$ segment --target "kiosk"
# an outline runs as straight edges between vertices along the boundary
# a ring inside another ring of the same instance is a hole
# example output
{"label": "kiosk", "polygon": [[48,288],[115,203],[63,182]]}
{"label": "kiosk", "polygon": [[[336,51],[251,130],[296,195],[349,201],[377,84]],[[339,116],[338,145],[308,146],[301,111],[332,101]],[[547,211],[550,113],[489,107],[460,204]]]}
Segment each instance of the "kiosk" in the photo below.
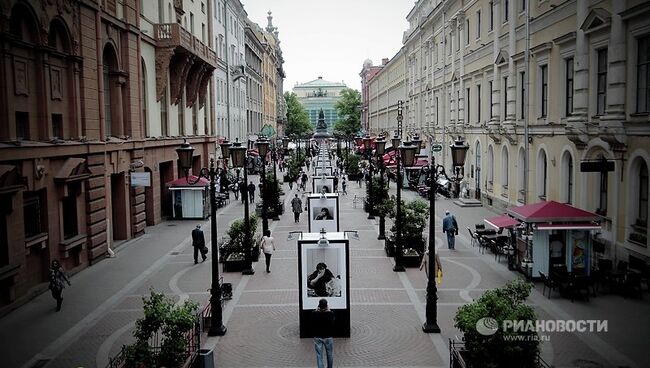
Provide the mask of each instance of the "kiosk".
{"label": "kiosk", "polygon": [[204,178],[200,178],[195,184],[191,185],[189,183],[194,181],[197,177],[193,175],[189,177],[189,182],[185,177],[169,182],[166,184],[172,196],[173,212],[174,219],[184,219],[188,218],[197,219],[204,219],[208,217],[210,212],[209,207],[210,204],[208,191],[209,181]]}

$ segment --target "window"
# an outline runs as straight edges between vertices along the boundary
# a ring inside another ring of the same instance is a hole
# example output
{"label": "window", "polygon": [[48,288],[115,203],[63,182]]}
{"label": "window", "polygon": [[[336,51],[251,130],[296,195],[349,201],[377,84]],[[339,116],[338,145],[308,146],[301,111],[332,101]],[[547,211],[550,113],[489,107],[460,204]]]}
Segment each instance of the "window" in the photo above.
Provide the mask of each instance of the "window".
{"label": "window", "polygon": [[436,124],[440,123],[439,122],[439,101],[438,97],[435,98],[436,110]]}
{"label": "window", "polygon": [[480,125],[481,121],[481,86],[479,85],[477,85],[477,121]]}
{"label": "window", "polygon": [[541,99],[540,103],[541,109],[541,117],[547,117],[548,104],[547,106],[548,100],[548,65],[544,65],[540,67],[541,91]]}
{"label": "window", "polygon": [[573,182],[573,163],[572,158],[568,153],[567,178],[567,203],[572,204]]}
{"label": "window", "polygon": [[147,112],[148,110],[148,101],[146,81],[146,68],[143,57],[141,63],[141,93],[142,105],[141,103],[142,111],[142,121],[143,121],[145,137],[149,137],[150,131]]}
{"label": "window", "polygon": [[574,81],[574,58],[569,58],[565,60],[565,74],[566,72],[565,81],[565,114],[567,117],[570,116],[573,111],[573,105]]}
{"label": "window", "polygon": [[44,191],[33,192],[25,191],[23,195],[23,204],[24,228],[25,238],[30,238],[38,235],[47,232],[46,219],[47,221],[47,213],[46,209],[42,207],[46,204],[46,202],[43,195]]}
{"label": "window", "polygon": [[194,30],[194,14],[190,12],[190,31],[192,35],[195,35]]}
{"label": "window", "polygon": [[489,110],[490,114],[489,115],[491,120],[494,116],[493,107],[493,83],[494,82],[490,81],[488,83],[489,88],[488,93],[489,91]]}
{"label": "window", "polygon": [[490,9],[490,16],[489,29],[491,32],[494,28],[494,4],[492,1],[489,3]]}
{"label": "window", "polygon": [[638,40],[637,75],[637,112],[650,112],[650,40],[650,36],[646,36]]}
{"label": "window", "polygon": [[206,34],[206,27],[204,23],[202,23],[202,37],[201,39],[204,44],[207,41],[205,40]]}
{"label": "window", "polygon": [[503,4],[504,8],[503,13],[503,23],[507,22],[509,19],[509,0],[504,0]]}
{"label": "window", "polygon": [[639,209],[638,214],[637,223],[647,228],[648,218],[648,168],[645,162],[642,161],[639,176]]}
{"label": "window", "polygon": [[52,128],[52,136],[55,138],[59,138],[63,139],[63,119],[62,114],[52,114],[51,118]]}
{"label": "window", "polygon": [[477,20],[476,37],[477,39],[481,37],[481,11],[478,11],[477,14]]}
{"label": "window", "polygon": [[520,10],[521,12],[525,12],[526,10],[527,0],[521,0],[520,3]]}
{"label": "window", "polygon": [[501,170],[502,175],[501,176],[501,183],[504,189],[508,189],[509,173],[509,154],[507,149],[505,145],[502,149]]}
{"label": "window", "polygon": [[104,92],[104,107],[105,129],[105,136],[108,137],[112,135],[112,113],[111,92],[110,83],[111,79],[109,73],[109,69],[108,65],[104,64],[103,82]]}
{"label": "window", "polygon": [[470,88],[466,88],[466,99],[465,103],[466,111],[466,123],[469,123],[471,119],[471,107],[470,92]]}
{"label": "window", "polygon": [[16,111],[15,114],[16,138],[17,140],[25,139],[29,139],[29,113],[27,112]]}
{"label": "window", "polygon": [[468,19],[466,19],[466,40],[465,44],[467,45],[469,44],[470,36],[470,20]]}
{"label": "window", "polygon": [[608,179],[608,172],[602,172],[598,175],[600,175],[600,179],[599,200],[599,213],[606,216],[607,210],[607,201]]}
{"label": "window", "polygon": [[196,103],[193,105],[192,112],[192,117],[193,131],[193,135],[197,135],[198,133],[198,103]]}
{"label": "window", "polygon": [[165,87],[160,103],[161,129],[161,135],[164,136],[168,136],[168,106],[167,91]]}
{"label": "window", "polygon": [[520,77],[520,87],[521,85],[520,92],[520,118],[523,119],[525,118],[525,113],[526,113],[525,109],[526,103],[526,78],[525,71],[523,71],[519,73]]}
{"label": "window", "polygon": [[538,194],[540,198],[545,198],[547,194],[547,176],[548,172],[547,157],[545,151],[541,150],[538,155],[537,166],[537,182]]}
{"label": "window", "polygon": [[78,235],[77,214],[77,209],[76,196],[71,196],[63,197],[62,203],[63,211],[63,221],[64,239],[69,239],[73,237]]}
{"label": "window", "polygon": [[205,8],[205,3],[203,2],[201,2],[201,10],[204,14],[206,13]]}
{"label": "window", "polygon": [[508,109],[507,108],[507,95],[508,81],[508,77],[506,76],[507,77],[503,77],[503,84],[501,96],[502,104],[503,108],[502,109],[503,114],[502,116],[502,120],[505,120],[507,116]]}
{"label": "window", "polygon": [[604,115],[605,111],[606,103],[607,81],[607,49],[602,49],[597,52],[597,115]]}

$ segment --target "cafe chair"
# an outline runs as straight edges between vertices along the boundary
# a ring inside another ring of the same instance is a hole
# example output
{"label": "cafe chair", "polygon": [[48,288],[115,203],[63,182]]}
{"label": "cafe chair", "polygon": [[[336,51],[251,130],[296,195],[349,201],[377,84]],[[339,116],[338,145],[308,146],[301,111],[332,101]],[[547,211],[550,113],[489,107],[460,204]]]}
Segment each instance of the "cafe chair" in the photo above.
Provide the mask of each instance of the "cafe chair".
{"label": "cafe chair", "polygon": [[471,244],[474,248],[475,244],[479,242],[479,240],[477,236],[470,228],[471,227],[467,227],[467,229],[470,235],[471,239]]}
{"label": "cafe chair", "polygon": [[549,293],[548,298],[550,299],[551,294],[553,290],[559,286],[558,284],[543,272],[539,270],[539,274],[541,279],[543,283],[543,295],[545,295],[545,291],[547,287],[549,289]]}
{"label": "cafe chair", "polygon": [[625,298],[629,297],[637,297],[642,300],[642,293],[643,291],[641,287],[641,274],[634,272],[629,272],[626,277],[623,283],[623,294]]}
{"label": "cafe chair", "polygon": [[589,301],[589,297],[591,292],[589,288],[590,282],[589,276],[583,275],[577,275],[574,273],[570,273],[569,277],[568,290],[567,290],[570,295],[571,303],[578,297],[582,296],[582,291],[586,291],[585,296],[587,301]]}

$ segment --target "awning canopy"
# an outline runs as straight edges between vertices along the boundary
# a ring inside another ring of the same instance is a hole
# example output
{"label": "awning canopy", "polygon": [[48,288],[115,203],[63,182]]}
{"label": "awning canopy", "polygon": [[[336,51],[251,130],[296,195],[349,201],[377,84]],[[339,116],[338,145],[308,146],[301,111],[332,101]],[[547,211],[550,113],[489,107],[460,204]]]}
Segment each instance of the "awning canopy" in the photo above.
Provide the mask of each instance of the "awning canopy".
{"label": "awning canopy", "polygon": [[601,229],[601,225],[594,223],[580,223],[558,224],[546,223],[542,223],[537,225],[537,229],[542,230],[596,230]]}
{"label": "awning canopy", "polygon": [[82,180],[89,178],[91,173],[86,164],[86,159],[72,157],[67,159],[54,177],[54,181],[63,183],[75,181]]}
{"label": "awning canopy", "polygon": [[593,213],[565,204],[554,201],[546,201],[523,206],[506,208],[506,212],[522,222],[534,223],[541,222],[583,222],[599,221],[601,217]]}
{"label": "awning canopy", "polygon": [[516,226],[520,224],[520,222],[512,217],[504,214],[504,215],[492,217],[483,220],[486,222],[486,223],[498,229],[501,228],[508,228]]}
{"label": "awning canopy", "polygon": [[167,183],[165,184],[171,188],[182,188],[205,187],[209,185],[209,180],[202,177],[194,184],[189,183],[197,180],[197,176],[193,175],[189,175],[187,179],[184,177],[179,178],[173,181]]}

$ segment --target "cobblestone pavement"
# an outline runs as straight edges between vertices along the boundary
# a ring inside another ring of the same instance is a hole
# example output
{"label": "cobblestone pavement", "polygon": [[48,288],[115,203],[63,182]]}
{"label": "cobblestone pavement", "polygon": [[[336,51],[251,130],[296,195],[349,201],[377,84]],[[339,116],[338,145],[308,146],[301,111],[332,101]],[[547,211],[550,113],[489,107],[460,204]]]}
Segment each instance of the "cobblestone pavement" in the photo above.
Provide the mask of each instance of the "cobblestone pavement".
{"label": "cobblestone pavement", "polygon": [[[173,296],[179,301],[190,298],[206,305],[211,276],[210,260],[194,266],[189,235],[196,221],[169,221],[147,229],[147,234],[117,248],[117,258],[107,259],[73,276],[72,286],[64,291],[63,310],[56,314],[54,301],[48,293],[44,293],[0,320],[0,353],[3,367],[105,367],[109,358],[117,353],[122,345],[129,342],[135,319],[142,315],[142,298],[151,287]],[[424,334],[421,329],[424,318],[426,280],[423,272],[411,267],[405,273],[393,273],[392,260],[385,255],[382,241],[377,240],[377,220],[369,220],[354,198],[365,196],[365,189],[349,182],[349,195],[341,197],[341,230],[359,230],[360,240],[351,242],[350,282],[351,292],[351,338],[335,338],[335,365],[351,367],[447,367],[449,362],[448,341],[459,333],[453,326],[453,317],[459,307],[487,291],[521,275],[507,270],[505,261],[496,262],[490,253],[480,254],[463,232],[457,239],[456,251],[450,251],[443,247],[440,214],[449,209],[455,214],[462,230],[495,214],[483,208],[459,208],[450,201],[441,199],[436,202],[436,239],[445,274],[438,293],[438,320],[442,334]],[[258,272],[250,276],[233,273],[222,274],[225,281],[233,284],[234,298],[226,302],[223,317],[229,332],[223,337],[211,337],[204,341],[204,348],[214,349],[215,367],[312,367],[316,365],[312,339],[299,339],[298,330],[297,246],[295,241],[286,241],[289,230],[307,230],[306,216],[303,212],[300,224],[294,224],[288,205],[288,212],[270,226],[279,248],[273,255],[270,274],[264,272],[263,260],[256,265]],[[599,295],[589,301],[569,301],[554,294],[551,300],[541,295],[541,285],[537,285],[529,300],[541,319],[608,319],[608,333],[588,334],[554,333],[542,347],[542,357],[557,367],[647,367],[647,343],[650,339],[650,306],[647,300],[624,299],[616,295]],[[234,200],[217,214],[220,235],[234,219],[242,217],[242,204]],[[286,199],[290,200],[297,191],[285,185]],[[415,198],[415,192],[403,191],[406,200]],[[209,221],[204,221],[204,229],[209,229]]]}

